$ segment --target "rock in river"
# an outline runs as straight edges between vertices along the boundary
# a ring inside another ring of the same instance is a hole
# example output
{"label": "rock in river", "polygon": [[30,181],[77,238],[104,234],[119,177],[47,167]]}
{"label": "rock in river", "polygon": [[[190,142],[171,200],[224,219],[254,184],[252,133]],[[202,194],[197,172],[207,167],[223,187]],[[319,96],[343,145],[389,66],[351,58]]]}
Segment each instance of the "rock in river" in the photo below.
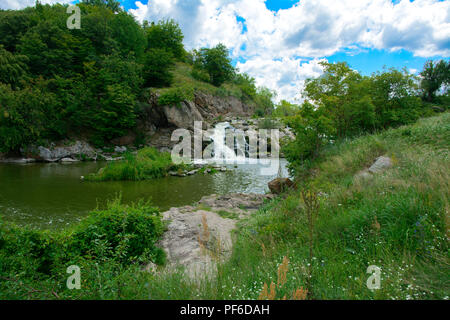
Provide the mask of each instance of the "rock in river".
{"label": "rock in river", "polygon": [[286,190],[293,187],[295,185],[294,184],[290,179],[286,178],[277,178],[268,183],[269,188],[272,193],[275,194],[280,194]]}

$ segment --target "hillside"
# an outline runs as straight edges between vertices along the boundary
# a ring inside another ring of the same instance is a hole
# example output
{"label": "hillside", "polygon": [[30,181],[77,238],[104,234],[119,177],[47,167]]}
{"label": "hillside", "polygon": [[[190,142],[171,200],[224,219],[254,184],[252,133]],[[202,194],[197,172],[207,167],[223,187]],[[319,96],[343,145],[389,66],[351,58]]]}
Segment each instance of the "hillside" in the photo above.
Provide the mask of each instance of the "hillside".
{"label": "hillside", "polygon": [[[188,282],[181,275],[157,276],[150,284],[150,295],[157,299],[258,299],[265,282],[269,287],[272,280],[276,285],[284,257],[289,257],[285,284],[276,289],[276,299],[291,298],[294,290],[302,287],[308,290],[312,299],[448,299],[450,278],[448,250],[449,211],[449,169],[450,113],[439,116],[421,120],[416,124],[386,131],[380,134],[364,136],[353,140],[344,141],[327,149],[315,163],[313,173],[307,181],[303,181],[301,189],[315,189],[318,193],[320,208],[313,232],[314,237],[311,281],[308,286],[309,260],[309,229],[303,201],[299,191],[294,191],[268,205],[246,220],[242,221],[236,235],[232,259],[219,267],[216,281]],[[381,155],[386,155],[393,159],[394,166],[382,173],[365,178],[357,174],[367,168]],[[365,272],[370,265],[381,267],[381,289],[372,291],[367,288],[366,282],[370,275]],[[175,286],[174,281],[182,282]]]}

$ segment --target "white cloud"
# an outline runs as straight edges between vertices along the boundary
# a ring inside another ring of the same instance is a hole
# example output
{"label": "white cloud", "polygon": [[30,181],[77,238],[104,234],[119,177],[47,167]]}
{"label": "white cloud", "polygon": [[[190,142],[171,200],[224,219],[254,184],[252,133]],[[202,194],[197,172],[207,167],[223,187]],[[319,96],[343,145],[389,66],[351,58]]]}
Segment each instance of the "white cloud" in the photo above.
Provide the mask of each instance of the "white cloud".
{"label": "white cloud", "polygon": [[[0,10],[1,9],[7,10],[5,9],[17,10],[22,9],[26,7],[34,6],[36,1],[37,0],[1,0],[0,6]],[[41,0],[39,1],[43,4],[49,4],[60,3],[64,4],[74,2],[74,0]]]}
{"label": "white cloud", "polygon": [[277,90],[278,95],[276,100],[287,99],[293,102],[302,102],[301,89],[304,85],[306,79],[318,77],[323,73],[323,69],[319,62],[328,60],[324,59],[315,59],[302,62],[298,59],[292,58],[287,58],[276,60],[264,59],[260,57],[248,60],[244,63],[238,63],[237,67],[243,72],[245,72],[253,76],[259,86],[263,86]]}
{"label": "white cloud", "polygon": [[[401,0],[395,4],[390,0],[302,0],[290,8],[276,12],[268,10],[264,0],[152,0],[146,6],[137,1],[138,9],[130,11],[141,20],[145,19],[156,20],[163,18],[173,18],[178,20],[185,34],[187,47],[212,46],[220,42],[231,48],[234,57],[240,57],[247,62],[238,63],[238,67],[256,78],[258,83],[277,90],[280,98],[294,99],[299,97],[300,86],[306,77],[311,74],[309,67],[317,74],[319,58],[325,57],[344,49],[354,53],[371,48],[393,50],[405,49],[420,57],[450,56],[450,1],[426,0]],[[245,23],[238,21],[237,17],[245,18]],[[315,59],[304,63],[306,57]]]}
{"label": "white cloud", "polygon": [[[148,0],[147,4],[137,1],[137,9],[129,10],[141,21],[145,19],[153,21],[171,17],[178,21],[185,35],[185,45],[189,49],[205,46],[213,46],[220,42],[232,49],[232,56],[247,62],[239,64],[240,68],[258,79],[258,83],[264,84],[278,91],[281,98],[292,99],[297,96],[300,89],[294,90],[294,85],[300,84],[309,65],[322,58],[343,50],[352,54],[369,49],[384,49],[393,51],[403,49],[421,57],[450,56],[450,1],[428,0],[402,0],[393,2],[392,0],[299,0],[293,7],[275,12],[267,9],[264,0]],[[0,8],[8,8],[17,9],[34,4],[34,0],[1,0]],[[65,2],[70,1],[43,0],[42,3]],[[267,76],[275,75],[276,79],[262,79],[262,75]],[[292,79],[289,83],[281,79]]]}

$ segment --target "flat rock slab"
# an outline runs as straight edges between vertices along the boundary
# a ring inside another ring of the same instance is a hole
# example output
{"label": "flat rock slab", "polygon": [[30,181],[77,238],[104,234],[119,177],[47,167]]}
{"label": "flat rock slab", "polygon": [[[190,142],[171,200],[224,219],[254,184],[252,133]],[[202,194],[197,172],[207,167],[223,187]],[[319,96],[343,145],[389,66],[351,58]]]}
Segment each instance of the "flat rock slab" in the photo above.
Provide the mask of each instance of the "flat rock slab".
{"label": "flat rock slab", "polygon": [[241,218],[255,211],[263,204],[266,199],[272,199],[271,195],[245,194],[233,194],[224,196],[212,195],[204,197],[200,200],[197,206],[187,206],[179,208],[173,208],[163,213],[163,220],[168,221],[168,229],[158,244],[166,251],[169,270],[180,265],[184,266],[188,276],[193,278],[199,274],[206,274],[213,275],[217,261],[228,258],[231,253],[232,247],[232,239],[231,234],[238,220],[221,217],[218,212],[223,211],[234,213]]}
{"label": "flat rock slab", "polygon": [[392,167],[392,162],[391,158],[383,156],[382,156],[378,158],[377,158],[374,164],[370,167],[368,171],[373,174],[381,172]]}
{"label": "flat rock slab", "polygon": [[369,169],[365,169],[361,171],[355,175],[356,178],[367,179],[368,179],[372,178],[374,174],[378,174],[392,167],[393,163],[391,158],[384,156],[380,156],[382,157],[377,158],[374,163]]}

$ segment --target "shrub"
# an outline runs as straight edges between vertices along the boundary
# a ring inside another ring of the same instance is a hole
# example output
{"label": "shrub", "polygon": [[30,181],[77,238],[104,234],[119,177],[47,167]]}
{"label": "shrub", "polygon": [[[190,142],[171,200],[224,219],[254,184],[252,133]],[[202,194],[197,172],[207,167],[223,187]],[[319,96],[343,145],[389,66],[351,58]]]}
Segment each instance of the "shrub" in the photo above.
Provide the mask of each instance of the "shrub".
{"label": "shrub", "polygon": [[194,79],[205,82],[210,82],[210,76],[207,72],[200,70],[197,68],[193,68],[191,75]]}
{"label": "shrub", "polygon": [[158,178],[166,176],[170,170],[177,170],[178,166],[173,163],[171,158],[171,154],[166,152],[162,153],[153,148],[146,148],[139,150],[137,155],[129,154],[125,154],[126,160],[109,163],[105,168],[100,169],[98,173],[89,176],[85,179],[92,181],[115,181],[126,180],[137,181]]}
{"label": "shrub", "polygon": [[166,49],[162,48],[152,48],[145,53],[144,63],[144,67],[143,76],[145,81],[145,85],[149,87],[161,87],[170,86],[173,81],[173,76],[170,70],[174,64],[173,57],[172,53]]}
{"label": "shrub", "polygon": [[194,89],[189,86],[185,86],[166,89],[162,91],[158,99],[158,104],[163,105],[179,105],[181,102],[186,101],[192,101],[194,98]]}
{"label": "shrub", "polygon": [[[142,265],[151,261],[160,265],[165,263],[165,252],[155,245],[164,231],[164,224],[157,209],[142,201],[136,204],[123,205],[119,197],[109,203],[104,210],[95,210],[79,224],[67,230],[53,232],[30,229],[0,222],[0,299],[23,299],[24,297],[45,299],[58,298],[86,298],[105,299],[109,297],[120,298],[123,285],[139,276]],[[71,265],[78,265],[82,270],[82,289],[73,291],[66,288],[66,268]]]}
{"label": "shrub", "polygon": [[123,262],[129,262],[147,252],[151,252],[156,259],[157,263],[162,264],[164,256],[160,249],[155,247],[156,242],[163,233],[164,227],[158,209],[149,205],[148,203],[141,202],[128,206],[121,205],[121,198],[117,198],[109,203],[106,210],[95,210],[88,217],[75,227],[70,237],[69,244],[73,248],[73,253],[77,255],[85,255],[92,251],[96,242],[101,241],[107,244],[109,249],[105,253],[105,258],[112,258],[118,254],[118,259]]}

